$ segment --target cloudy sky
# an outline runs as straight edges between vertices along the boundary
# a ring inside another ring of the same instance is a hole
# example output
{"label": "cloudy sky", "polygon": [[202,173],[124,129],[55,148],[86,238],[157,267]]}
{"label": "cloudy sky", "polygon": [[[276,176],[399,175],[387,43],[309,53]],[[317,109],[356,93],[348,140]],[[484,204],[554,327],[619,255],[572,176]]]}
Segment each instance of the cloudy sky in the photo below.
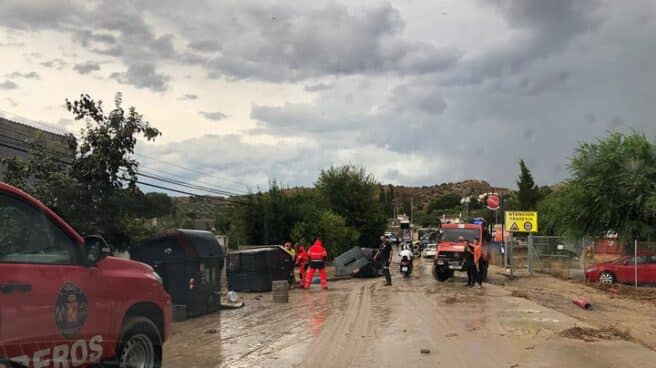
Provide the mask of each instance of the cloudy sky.
{"label": "cloudy sky", "polygon": [[264,187],[274,178],[290,186],[312,184],[321,169],[333,164],[352,163],[364,165],[383,183],[425,185],[471,178],[487,180],[496,185],[513,186],[520,158],[525,158],[540,184],[551,184],[568,176],[566,164],[577,142],[594,140],[610,131],[642,131],[651,138],[656,136],[656,2],[650,1],[555,0],[325,1],[290,1],[66,0],[1,0],[0,5],[0,113],[55,126],[56,130],[77,131],[79,127],[62,106],[65,99],[88,93],[110,103],[117,90],[164,134],[155,143],[138,146],[145,168],[242,193],[246,187]]}

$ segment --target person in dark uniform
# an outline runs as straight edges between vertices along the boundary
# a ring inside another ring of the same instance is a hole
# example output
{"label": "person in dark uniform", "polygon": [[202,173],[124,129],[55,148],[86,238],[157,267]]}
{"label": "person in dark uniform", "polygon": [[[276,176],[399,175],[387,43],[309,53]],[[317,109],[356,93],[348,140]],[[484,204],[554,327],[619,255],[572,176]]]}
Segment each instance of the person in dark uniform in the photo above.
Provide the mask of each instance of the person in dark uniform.
{"label": "person in dark uniform", "polygon": [[391,259],[392,246],[386,239],[384,236],[382,236],[378,251],[374,258],[374,261],[378,261],[383,270],[383,273],[386,279],[386,286],[390,286],[392,284],[391,279],[391,275],[389,270],[389,266]]}
{"label": "person in dark uniform", "polygon": [[468,282],[464,285],[467,287],[473,287],[478,279],[476,266],[474,260],[474,250],[475,252],[474,245],[470,244],[468,240],[465,240],[465,259],[463,265],[466,271]]}

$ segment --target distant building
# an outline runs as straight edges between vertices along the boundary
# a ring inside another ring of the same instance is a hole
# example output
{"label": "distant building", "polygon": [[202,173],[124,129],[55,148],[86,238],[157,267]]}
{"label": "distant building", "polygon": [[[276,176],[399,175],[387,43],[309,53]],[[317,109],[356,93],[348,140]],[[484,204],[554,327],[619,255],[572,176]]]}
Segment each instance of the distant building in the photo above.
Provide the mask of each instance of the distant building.
{"label": "distant building", "polygon": [[[74,152],[69,149],[67,139],[64,135],[55,133],[17,122],[0,117],[0,159],[16,157],[27,160],[34,148],[31,142],[41,145],[40,149],[47,150],[49,154],[62,161],[69,162],[74,158]],[[0,180],[4,169],[0,164]]]}

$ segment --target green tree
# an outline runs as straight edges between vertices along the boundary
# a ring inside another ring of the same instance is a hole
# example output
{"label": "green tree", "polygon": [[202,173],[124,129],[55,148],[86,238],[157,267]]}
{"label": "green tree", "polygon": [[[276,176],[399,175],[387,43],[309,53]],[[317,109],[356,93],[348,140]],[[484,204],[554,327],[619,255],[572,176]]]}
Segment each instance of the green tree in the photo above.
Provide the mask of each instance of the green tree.
{"label": "green tree", "polygon": [[427,209],[430,212],[453,209],[456,208],[460,208],[461,204],[460,203],[461,197],[453,193],[448,193],[442,195],[435,199],[430,202]]}
{"label": "green tree", "polygon": [[76,153],[72,162],[64,162],[52,156],[46,146],[37,142],[30,159],[22,163],[14,159],[2,161],[9,170],[4,174],[14,184],[34,195],[69,221],[76,229],[84,234],[100,233],[113,245],[118,248],[126,248],[134,231],[141,233],[141,229],[135,230],[133,206],[126,204],[138,197],[137,178],[138,161],[133,158],[135,144],[140,135],[151,141],[161,133],[150,125],[133,107],[125,111],[122,107],[122,98],[119,92],[114,101],[114,107],[108,114],[103,111],[102,102],[93,100],[89,95],[82,95],[78,101],[66,101],[67,108],[77,120],[84,120],[85,125],[78,140],[69,135],[70,148]]}
{"label": "green tree", "polygon": [[569,166],[573,177],[545,198],[540,205],[541,215],[547,228],[561,234],[575,236],[601,236],[608,231],[617,231],[624,240],[638,239],[651,240],[656,239],[656,148],[642,133],[634,133],[627,136],[616,132],[595,143],[588,143],[578,146]]}
{"label": "green tree", "polygon": [[532,174],[522,159],[519,163],[520,167],[520,175],[517,182],[518,188],[518,204],[521,210],[535,210],[540,197],[539,187],[535,183]]}
{"label": "green tree", "polygon": [[362,168],[350,165],[332,166],[328,169],[322,171],[315,185],[321,195],[325,200],[330,210],[344,218],[347,225],[353,227],[360,235],[359,243],[364,246],[375,245],[384,231],[386,223],[386,219],[377,192],[378,186],[373,177]]}
{"label": "green tree", "polygon": [[291,237],[294,241],[304,243],[309,245],[317,235],[320,236],[331,258],[340,254],[358,244],[357,241],[360,236],[356,230],[346,224],[345,219],[339,215],[329,210],[325,210],[310,216],[304,221],[296,223],[291,232]]}

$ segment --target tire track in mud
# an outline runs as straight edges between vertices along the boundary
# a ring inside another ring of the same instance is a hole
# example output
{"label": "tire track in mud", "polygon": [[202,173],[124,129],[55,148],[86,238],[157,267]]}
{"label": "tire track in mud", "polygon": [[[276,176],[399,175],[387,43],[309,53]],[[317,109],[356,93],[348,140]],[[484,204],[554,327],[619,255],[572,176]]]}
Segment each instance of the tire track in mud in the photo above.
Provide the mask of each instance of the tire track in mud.
{"label": "tire track in mud", "polygon": [[372,304],[371,302],[374,283],[360,285],[351,292],[348,297],[346,310],[342,313],[334,313],[328,320],[320,335],[312,342],[303,366],[312,367],[347,367],[353,365],[354,360],[362,358],[364,349],[371,344],[371,340],[373,336],[372,322],[370,317]]}

